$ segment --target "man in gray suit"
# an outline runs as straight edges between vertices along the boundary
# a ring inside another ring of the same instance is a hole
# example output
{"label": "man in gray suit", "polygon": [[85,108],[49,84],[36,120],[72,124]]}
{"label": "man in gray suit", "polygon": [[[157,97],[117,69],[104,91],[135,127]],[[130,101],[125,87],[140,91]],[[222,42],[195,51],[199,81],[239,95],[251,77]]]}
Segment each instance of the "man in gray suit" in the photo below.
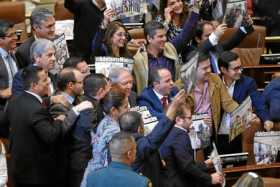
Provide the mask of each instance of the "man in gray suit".
{"label": "man in gray suit", "polygon": [[32,63],[32,61],[30,57],[30,48],[33,42],[37,39],[41,38],[45,39],[52,40],[55,38],[55,19],[52,12],[45,8],[36,8],[32,13],[30,18],[32,31],[33,32],[33,36],[29,38],[17,48],[16,54],[15,54],[21,68],[25,67]]}
{"label": "man in gray suit", "polygon": [[[18,69],[17,62],[12,53],[13,51],[16,47],[16,42],[17,38],[15,33],[15,29],[13,24],[9,22],[4,20],[0,20],[0,123],[3,116],[4,110],[5,105],[7,101],[11,96],[11,91],[12,81],[15,74],[17,73]],[[0,129],[0,135],[1,137],[3,132]]]}

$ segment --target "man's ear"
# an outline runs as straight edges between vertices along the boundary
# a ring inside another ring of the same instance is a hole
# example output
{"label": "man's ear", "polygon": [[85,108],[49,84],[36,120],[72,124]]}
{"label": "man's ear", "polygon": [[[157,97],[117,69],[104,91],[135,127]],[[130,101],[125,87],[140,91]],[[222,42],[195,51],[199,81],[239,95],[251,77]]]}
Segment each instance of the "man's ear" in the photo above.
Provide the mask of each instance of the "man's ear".
{"label": "man's ear", "polygon": [[223,74],[228,70],[225,68],[226,67],[221,66],[220,69]]}
{"label": "man's ear", "polygon": [[153,38],[148,35],[147,36],[146,38],[148,42],[149,44]]}

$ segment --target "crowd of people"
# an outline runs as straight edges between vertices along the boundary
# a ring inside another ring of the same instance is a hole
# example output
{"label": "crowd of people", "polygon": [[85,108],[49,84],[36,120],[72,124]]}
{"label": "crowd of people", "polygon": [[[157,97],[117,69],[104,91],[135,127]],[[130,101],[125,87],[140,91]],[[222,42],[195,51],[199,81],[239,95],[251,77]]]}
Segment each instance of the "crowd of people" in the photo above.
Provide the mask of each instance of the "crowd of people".
{"label": "crowd of people", "polygon": [[[65,0],[65,7],[74,14],[74,31],[73,50],[70,58],[66,60],[61,70],[56,74],[52,73],[56,62],[54,43],[52,41],[55,37],[55,19],[53,13],[44,8],[36,8],[31,15],[32,36],[18,46],[15,26],[8,20],[0,20],[0,137],[9,139],[9,152],[11,156],[8,163],[8,171],[14,187],[98,187],[125,186],[146,187],[150,186],[161,187],[206,186],[222,184],[225,179],[222,172],[213,172],[213,162],[210,158],[200,162],[195,160],[195,152],[188,134],[192,126],[192,115],[204,114],[203,122],[210,128],[210,141],[216,143],[219,153],[224,154],[242,152],[242,135],[238,136],[229,143],[230,115],[247,97],[251,98],[256,117],[251,120],[261,122],[266,130],[271,130],[279,119],[279,106],[272,103],[279,102],[279,79],[273,80],[262,93],[258,91],[255,79],[242,74],[242,63],[238,55],[231,51],[249,34],[254,31],[253,23],[249,15],[244,18],[241,25],[231,37],[225,41],[219,41],[228,26],[204,16],[209,14],[201,4],[196,2],[191,5],[182,0],[161,0],[154,19],[144,24],[145,40],[135,40],[131,38],[127,29],[121,21],[113,21],[114,11],[106,6],[104,0]],[[112,67],[108,76],[90,71],[89,64],[93,64],[96,56],[123,57],[135,60],[132,71],[124,67]],[[151,115],[157,118],[158,123],[149,134],[144,135],[144,122],[140,113],[129,109],[136,106],[145,106]],[[209,156],[213,148],[212,143],[202,148],[205,158]],[[140,48],[133,56],[128,47],[128,42]],[[188,67],[181,71],[184,64]],[[255,178],[256,174],[248,173]]]}

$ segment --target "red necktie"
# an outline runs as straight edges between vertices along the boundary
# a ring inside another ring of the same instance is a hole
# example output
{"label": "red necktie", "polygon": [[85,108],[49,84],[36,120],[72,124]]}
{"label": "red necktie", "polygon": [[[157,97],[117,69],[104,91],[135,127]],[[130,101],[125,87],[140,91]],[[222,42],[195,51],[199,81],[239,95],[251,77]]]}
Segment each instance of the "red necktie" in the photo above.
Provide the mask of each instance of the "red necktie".
{"label": "red necktie", "polygon": [[161,98],[161,102],[164,110],[164,112],[166,112],[168,108],[168,98],[165,96]]}

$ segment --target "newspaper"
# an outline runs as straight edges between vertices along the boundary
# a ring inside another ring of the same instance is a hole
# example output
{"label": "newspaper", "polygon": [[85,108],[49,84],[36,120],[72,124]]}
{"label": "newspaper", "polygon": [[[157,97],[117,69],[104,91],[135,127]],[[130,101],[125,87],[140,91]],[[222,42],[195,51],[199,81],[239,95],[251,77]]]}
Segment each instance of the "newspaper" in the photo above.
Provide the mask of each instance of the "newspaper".
{"label": "newspaper", "polygon": [[131,110],[129,111],[136,111],[140,113],[144,124],[144,135],[146,135],[150,133],[158,123],[158,122],[157,118],[152,116],[146,106],[140,106],[142,107],[137,106],[129,109]]}
{"label": "newspaper", "polygon": [[192,115],[192,124],[190,128],[189,135],[191,142],[192,147],[194,150],[204,148],[209,146],[210,144],[210,140],[211,134],[210,127],[206,124],[205,123],[203,119],[209,115],[206,114]]}
{"label": "newspaper", "polygon": [[108,8],[110,8],[114,10],[116,16],[112,19],[119,19],[123,21],[121,22],[139,22],[142,20],[142,16],[146,13],[147,13],[147,5],[146,0],[105,0],[106,6]]}
{"label": "newspaper", "polygon": [[56,35],[66,34],[65,35],[66,40],[73,40],[74,36],[73,38],[74,21],[75,20],[59,20],[61,21],[56,21],[55,24],[55,31]]}
{"label": "newspaper", "polygon": [[246,0],[228,0],[226,7],[224,18],[223,22],[227,24],[228,27],[232,27],[239,28],[241,25],[242,21],[246,14]]}
{"label": "newspaper", "polygon": [[[213,149],[210,155],[210,159],[212,160],[214,167],[217,173],[218,172],[219,172],[223,174],[224,173],[222,165],[222,161],[220,155],[218,153],[215,143],[213,143]],[[226,183],[225,177],[223,181],[222,187],[225,187]]]}
{"label": "newspaper", "polygon": [[230,126],[229,137],[229,141],[231,141],[246,130],[246,129],[250,127],[250,121],[251,121],[253,117],[252,108],[252,102],[250,97],[248,96],[243,102],[240,106],[231,113],[230,114]]}
{"label": "newspaper", "polygon": [[257,164],[268,164],[276,162],[277,158],[278,153],[279,155],[280,145],[280,131],[273,131],[269,132],[257,132],[255,133],[254,142],[254,148],[255,160]]}
{"label": "newspaper", "polygon": [[55,74],[59,72],[63,67],[63,65],[65,62],[68,57],[69,59],[69,54],[67,45],[66,41],[65,36],[66,35],[62,34],[58,36],[53,40],[53,42],[55,46],[56,54],[55,52],[56,60],[55,66],[54,69],[50,71]]}
{"label": "newspaper", "polygon": [[109,73],[112,68],[127,68],[131,73],[133,69],[134,60],[132,59],[125,58],[121,57],[119,58],[103,56],[101,57],[95,57],[95,71],[96,73],[100,73],[108,77]]}

